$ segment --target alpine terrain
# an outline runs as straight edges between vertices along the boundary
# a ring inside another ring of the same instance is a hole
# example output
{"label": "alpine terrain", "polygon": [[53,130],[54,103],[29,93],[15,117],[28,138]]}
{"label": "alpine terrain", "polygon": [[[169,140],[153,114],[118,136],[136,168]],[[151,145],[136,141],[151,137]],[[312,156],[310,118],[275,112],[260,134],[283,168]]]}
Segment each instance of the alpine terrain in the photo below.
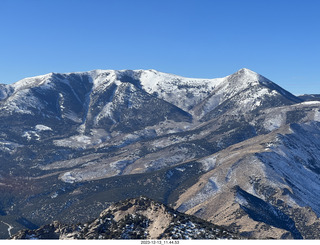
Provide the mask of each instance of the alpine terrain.
{"label": "alpine terrain", "polygon": [[58,222],[53,222],[52,224],[46,225],[36,230],[22,230],[11,239],[103,239],[240,239],[240,237],[231,233],[223,228],[202,220],[193,216],[185,215],[165,206],[164,204],[142,197],[127,200],[114,204],[102,212],[97,219],[84,224],[70,225],[65,225]]}
{"label": "alpine terrain", "polygon": [[[202,229],[210,229],[217,226],[229,233],[249,238],[304,239],[319,239],[320,215],[320,95],[295,96],[264,77],[248,69],[242,69],[224,78],[210,79],[186,78],[153,70],[98,70],[65,74],[53,73],[21,80],[11,85],[0,84],[0,238],[8,238],[23,229],[15,238],[42,238],[39,231],[47,226],[55,238],[132,238],[139,233],[144,238],[186,238],[181,236],[173,237],[172,214],[177,212],[195,220],[201,218]],[[110,210],[122,202],[131,202],[126,210],[139,210],[139,201],[132,201],[143,195],[149,209],[163,204],[172,208],[167,225],[160,222],[158,230],[154,230],[157,218],[151,215],[154,211],[138,213],[132,216],[130,212],[118,214]],[[134,221],[138,216],[142,228],[137,234]],[[126,227],[131,227],[136,233],[127,236]],[[99,226],[104,227],[101,234],[95,229]],[[196,221],[192,221],[193,225],[201,229]],[[187,234],[187,238],[195,238]]]}

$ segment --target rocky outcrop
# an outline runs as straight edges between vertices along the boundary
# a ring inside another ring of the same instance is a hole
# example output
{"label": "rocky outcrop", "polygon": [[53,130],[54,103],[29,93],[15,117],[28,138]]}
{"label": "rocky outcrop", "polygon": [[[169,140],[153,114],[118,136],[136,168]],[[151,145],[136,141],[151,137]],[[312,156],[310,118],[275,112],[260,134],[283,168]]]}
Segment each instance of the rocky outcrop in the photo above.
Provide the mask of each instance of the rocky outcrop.
{"label": "rocky outcrop", "polygon": [[160,203],[141,196],[140,198],[129,199],[119,203],[114,204],[102,212],[98,218],[88,223],[73,225],[66,225],[56,221],[50,224],[35,230],[23,230],[12,236],[11,239],[240,239],[240,236],[234,234],[223,228],[202,220],[193,216],[186,215],[176,211]]}

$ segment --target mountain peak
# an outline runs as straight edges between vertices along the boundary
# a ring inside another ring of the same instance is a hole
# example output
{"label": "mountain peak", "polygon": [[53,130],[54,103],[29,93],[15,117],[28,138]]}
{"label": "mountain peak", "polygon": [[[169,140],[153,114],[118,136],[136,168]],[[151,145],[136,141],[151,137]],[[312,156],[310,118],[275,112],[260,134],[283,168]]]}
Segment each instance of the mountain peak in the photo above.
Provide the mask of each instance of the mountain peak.
{"label": "mountain peak", "polygon": [[232,83],[237,83],[239,87],[241,83],[244,86],[261,85],[269,88],[273,90],[273,89],[277,88],[279,90],[284,90],[267,78],[247,68],[242,68],[228,77],[228,81]]}
{"label": "mountain peak", "polygon": [[231,86],[234,90],[235,86],[239,92],[240,91],[249,87],[260,84],[266,85],[267,83],[271,82],[266,78],[255,72],[251,70],[246,68],[242,68],[236,72],[226,77],[225,76],[224,84],[226,84],[222,86]]}
{"label": "mountain peak", "polygon": [[233,75],[249,78],[250,80],[254,80],[258,81],[262,78],[264,78],[263,80],[267,79],[265,78],[259,74],[251,70],[246,68],[243,68],[239,70]]}
{"label": "mountain peak", "polygon": [[257,73],[247,68],[243,68],[237,71],[240,73],[255,73],[255,74]]}

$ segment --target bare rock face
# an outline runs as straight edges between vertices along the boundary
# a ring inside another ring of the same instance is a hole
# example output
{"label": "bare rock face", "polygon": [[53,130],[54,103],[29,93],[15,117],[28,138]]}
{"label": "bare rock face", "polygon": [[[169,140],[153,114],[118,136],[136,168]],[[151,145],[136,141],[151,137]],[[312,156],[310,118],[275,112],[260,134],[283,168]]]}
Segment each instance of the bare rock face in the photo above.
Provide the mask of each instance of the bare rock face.
{"label": "bare rock face", "polygon": [[91,222],[83,224],[71,225],[64,225],[58,222],[53,222],[52,224],[46,225],[36,230],[23,230],[12,236],[11,239],[240,239],[240,236],[234,234],[223,228],[202,220],[198,218],[180,213],[158,202],[153,201],[144,197],[131,199],[118,203],[112,205],[101,213],[99,217]]}

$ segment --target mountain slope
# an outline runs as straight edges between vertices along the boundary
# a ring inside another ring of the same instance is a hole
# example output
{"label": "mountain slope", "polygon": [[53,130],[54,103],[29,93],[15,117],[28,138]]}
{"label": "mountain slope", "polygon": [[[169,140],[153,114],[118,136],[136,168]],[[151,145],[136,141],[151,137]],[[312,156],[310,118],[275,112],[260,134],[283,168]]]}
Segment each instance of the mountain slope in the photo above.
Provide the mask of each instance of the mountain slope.
{"label": "mountain slope", "polygon": [[202,120],[206,120],[211,119],[225,113],[233,114],[246,113],[255,113],[260,110],[272,107],[290,105],[303,101],[296,97],[287,91],[286,91],[266,78],[248,69],[242,69],[237,72],[225,78],[223,82],[218,86],[215,89],[210,95],[210,96],[200,103],[195,110],[195,113],[202,116]]}
{"label": "mountain slope", "polygon": [[[290,232],[293,238],[300,238],[319,239],[318,235],[313,232],[320,227],[318,206],[319,198],[317,194],[320,186],[319,177],[320,158],[319,151],[319,122],[312,122],[304,124],[292,124],[288,127],[283,127],[266,135],[256,137],[232,146],[218,153],[206,158],[201,159],[200,162],[214,162],[214,169],[202,176],[199,181],[181,195],[176,205],[179,211],[195,214],[201,217],[231,228],[238,232],[249,232],[248,219],[254,220],[253,224],[261,226],[261,222],[274,227]],[[276,239],[289,235],[284,231],[274,232],[274,228],[262,228],[271,232]],[[261,228],[249,231],[259,237],[263,234]],[[216,203],[213,207],[208,203]]]}
{"label": "mountain slope", "polygon": [[[141,195],[172,205],[182,211],[225,226],[248,237],[301,238],[317,238],[316,232],[319,212],[316,204],[319,200],[319,196],[311,194],[317,191],[318,165],[317,140],[320,105],[318,101],[304,101],[281,88],[261,75],[247,69],[242,69],[229,76],[216,79],[204,79],[186,78],[153,70],[100,70],[64,74],[54,73],[22,80],[12,85],[0,85],[0,192],[0,237],[8,237],[8,224],[12,233],[24,228],[32,229],[57,220],[63,223],[84,223],[98,216],[100,212],[114,202]],[[302,187],[298,183],[303,177],[312,179],[314,187]],[[288,161],[282,160],[279,148],[288,155]],[[281,142],[277,134],[281,135],[290,143]],[[288,148],[288,143],[297,145],[296,150]],[[268,192],[276,193],[270,200]],[[270,177],[270,173],[278,177],[274,180]],[[258,203],[261,209],[254,207]]]}

